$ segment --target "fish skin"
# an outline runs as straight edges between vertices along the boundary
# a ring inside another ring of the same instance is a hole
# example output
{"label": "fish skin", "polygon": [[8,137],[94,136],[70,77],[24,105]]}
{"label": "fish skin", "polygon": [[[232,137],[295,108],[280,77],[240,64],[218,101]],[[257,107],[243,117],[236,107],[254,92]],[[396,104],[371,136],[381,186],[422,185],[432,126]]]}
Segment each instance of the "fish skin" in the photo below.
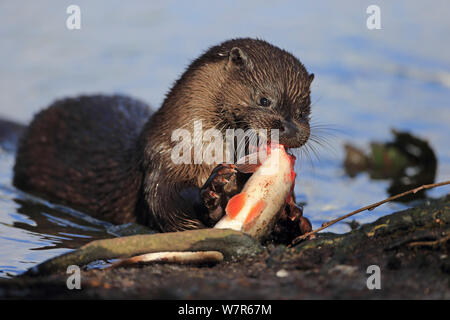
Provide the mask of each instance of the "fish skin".
{"label": "fish skin", "polygon": [[[240,193],[231,198],[226,209],[226,214],[214,227],[224,229],[228,228],[244,232],[259,240],[263,240],[270,233],[279,214],[284,207],[294,184],[295,176],[293,169],[295,158],[287,153],[284,147],[281,145],[271,149],[268,156],[265,160],[257,169],[249,179]],[[235,211],[240,208],[239,212]]]}
{"label": "fish skin", "polygon": [[265,208],[267,205],[265,201],[261,199],[251,208],[249,213],[247,216],[245,221],[244,222],[244,228],[254,221],[261,213]]}
{"label": "fish skin", "polygon": [[242,193],[237,194],[230,199],[226,207],[226,213],[230,218],[234,219],[236,216],[242,209],[244,207],[247,196],[245,192],[240,192]]}

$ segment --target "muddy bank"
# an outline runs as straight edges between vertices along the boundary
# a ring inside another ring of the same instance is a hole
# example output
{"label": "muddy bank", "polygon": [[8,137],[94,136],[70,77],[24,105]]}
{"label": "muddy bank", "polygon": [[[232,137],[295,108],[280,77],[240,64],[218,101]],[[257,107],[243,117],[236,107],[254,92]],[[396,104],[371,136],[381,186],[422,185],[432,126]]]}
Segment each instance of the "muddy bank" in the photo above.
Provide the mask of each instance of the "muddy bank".
{"label": "muddy bank", "polygon": [[[0,298],[56,298],[60,299],[83,298],[94,299],[98,298],[179,299],[319,299],[327,298],[336,299],[356,298],[450,299],[450,265],[448,236],[450,232],[450,196],[438,200],[428,201],[420,206],[383,217],[373,223],[364,225],[349,233],[341,235],[327,233],[321,234],[315,240],[301,243],[294,247],[268,245],[262,252],[238,261],[220,263],[214,266],[202,266],[154,265],[106,270],[88,270],[81,273],[81,290],[68,290],[66,286],[67,275],[63,272],[36,278],[21,278],[0,280]],[[369,276],[366,271],[369,265],[379,265],[381,272],[381,290],[368,290],[366,283]]]}

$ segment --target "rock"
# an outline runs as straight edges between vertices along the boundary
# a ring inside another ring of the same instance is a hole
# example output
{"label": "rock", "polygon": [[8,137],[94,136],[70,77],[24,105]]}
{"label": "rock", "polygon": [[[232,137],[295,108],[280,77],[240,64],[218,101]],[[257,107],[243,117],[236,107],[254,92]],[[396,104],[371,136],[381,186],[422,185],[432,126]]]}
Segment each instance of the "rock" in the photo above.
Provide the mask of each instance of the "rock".
{"label": "rock", "polygon": [[[320,233],[316,239],[303,242],[292,248],[284,246],[271,246],[266,250],[247,236],[225,230],[223,234],[212,234],[208,231],[181,233],[176,236],[170,235],[168,244],[162,237],[150,242],[161,247],[177,244],[179,249],[188,248],[225,251],[228,257],[237,257],[212,266],[178,266],[157,264],[148,266],[100,270],[81,270],[82,290],[67,290],[66,283],[68,276],[62,268],[49,275],[34,277],[20,277],[12,279],[0,279],[0,298],[103,298],[111,299],[128,298],[151,299],[244,299],[450,299],[450,262],[448,252],[449,241],[442,241],[450,232],[450,196],[437,200],[430,200],[428,204],[388,215],[345,234]],[[367,281],[370,274],[366,272],[371,265],[377,265],[381,273],[381,289],[368,290]],[[438,241],[436,245],[410,245],[419,242],[424,244]],[[142,238],[127,238],[131,245]],[[96,248],[107,248],[97,243]]]}
{"label": "rock", "polygon": [[279,269],[281,270],[277,271],[276,276],[280,278],[283,278],[289,276],[289,272],[284,269]]}
{"label": "rock", "polygon": [[354,273],[358,268],[359,267],[349,265],[345,265],[341,264],[343,265],[337,265],[332,268],[329,270],[329,274],[336,273],[340,273],[346,275],[350,275]]}
{"label": "rock", "polygon": [[256,240],[241,232],[227,229],[201,229],[180,232],[162,233],[138,235],[93,241],[83,246],[79,249],[48,260],[28,270],[24,275],[29,276],[43,275],[65,270],[70,265],[74,265],[83,266],[93,261],[121,258],[127,258],[138,255],[157,252],[170,251],[217,251],[221,252],[226,260],[236,259],[255,254],[262,251],[262,247]]}

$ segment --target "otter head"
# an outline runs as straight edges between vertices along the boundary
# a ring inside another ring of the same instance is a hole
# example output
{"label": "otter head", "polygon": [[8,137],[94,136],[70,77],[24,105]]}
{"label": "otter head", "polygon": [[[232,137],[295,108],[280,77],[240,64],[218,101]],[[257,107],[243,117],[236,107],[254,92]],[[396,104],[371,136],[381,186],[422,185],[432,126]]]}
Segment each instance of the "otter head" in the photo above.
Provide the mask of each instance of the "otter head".
{"label": "otter head", "polygon": [[225,74],[225,80],[221,85],[216,103],[222,116],[223,127],[247,129],[265,129],[268,133],[272,129],[279,129],[279,142],[289,148],[298,148],[306,143],[310,135],[310,85],[314,77],[313,73],[309,74],[301,62],[291,54],[264,41],[251,39],[236,39],[224,43],[212,49],[215,54],[221,56]]}
{"label": "otter head", "polygon": [[[211,48],[193,62],[169,92],[162,106],[146,125],[147,131],[142,134],[152,145],[152,150],[158,147],[159,152],[153,154],[164,154],[169,160],[178,141],[171,140],[171,135],[163,134],[170,129],[190,129],[191,137],[195,135],[193,131],[195,121],[201,120],[203,129],[216,128],[226,135],[226,129],[256,130],[258,134],[264,130],[270,140],[273,129],[277,129],[279,134],[279,143],[289,149],[302,147],[310,138],[310,85],[315,75],[309,74],[301,62],[291,54],[262,40],[246,38],[226,41]],[[199,176],[203,179],[210,170],[204,166],[195,166],[204,173],[193,171],[192,166],[179,166],[184,170],[193,172],[192,176]],[[193,140],[195,145],[203,143],[202,139]]]}

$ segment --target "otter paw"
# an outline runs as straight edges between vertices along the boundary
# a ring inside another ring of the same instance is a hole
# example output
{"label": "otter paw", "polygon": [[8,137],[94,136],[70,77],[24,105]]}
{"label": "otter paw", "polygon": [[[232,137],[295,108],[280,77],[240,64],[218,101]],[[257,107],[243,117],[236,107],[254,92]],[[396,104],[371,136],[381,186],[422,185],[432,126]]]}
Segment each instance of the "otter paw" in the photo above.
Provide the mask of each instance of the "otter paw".
{"label": "otter paw", "polygon": [[312,231],[312,226],[310,222],[307,218],[303,217],[303,208],[299,206],[292,201],[289,201],[286,205],[275,225],[272,237],[276,242],[289,244],[293,239],[308,232]]}
{"label": "otter paw", "polygon": [[236,174],[235,165],[231,164],[219,164],[212,172],[210,176],[200,191],[200,195],[203,203],[208,211],[206,216],[202,217],[203,222],[208,226],[211,226],[220,220],[220,219],[225,213],[225,208],[228,201],[228,195],[224,189],[227,184],[230,183],[231,178]]}

